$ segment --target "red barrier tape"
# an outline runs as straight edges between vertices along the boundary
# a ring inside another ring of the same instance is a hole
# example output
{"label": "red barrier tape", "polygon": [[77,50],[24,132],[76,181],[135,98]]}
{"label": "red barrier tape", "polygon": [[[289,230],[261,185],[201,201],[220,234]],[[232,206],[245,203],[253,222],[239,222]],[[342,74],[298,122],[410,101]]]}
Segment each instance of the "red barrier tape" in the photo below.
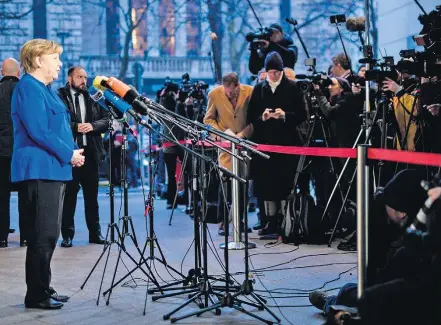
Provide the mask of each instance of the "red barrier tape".
{"label": "red barrier tape", "polygon": [[342,158],[356,158],[356,149],[346,148],[326,148],[306,147],[284,146],[268,145],[264,145],[258,144],[257,149],[261,151],[268,152],[287,154],[301,155],[314,156],[331,157]]}
{"label": "red barrier tape", "polygon": [[[441,166],[441,154],[415,152],[401,151],[388,149],[368,148],[368,159],[389,161],[419,165]],[[268,145],[258,144],[256,149],[260,151],[285,154],[302,155],[341,158],[356,158],[356,149],[346,148],[326,148],[308,147],[288,146]],[[152,146],[152,150],[159,150],[162,148],[166,148],[175,145],[172,143],[165,143],[160,146]],[[226,148],[230,147],[230,142],[216,142],[216,144]],[[206,142],[198,142],[197,145],[204,145],[204,147],[212,147],[214,146]],[[178,141],[181,144],[191,144],[191,140]]]}
{"label": "red barrier tape", "polygon": [[441,156],[440,154],[413,152],[374,148],[368,148],[368,159],[381,160],[420,165],[441,166]]}

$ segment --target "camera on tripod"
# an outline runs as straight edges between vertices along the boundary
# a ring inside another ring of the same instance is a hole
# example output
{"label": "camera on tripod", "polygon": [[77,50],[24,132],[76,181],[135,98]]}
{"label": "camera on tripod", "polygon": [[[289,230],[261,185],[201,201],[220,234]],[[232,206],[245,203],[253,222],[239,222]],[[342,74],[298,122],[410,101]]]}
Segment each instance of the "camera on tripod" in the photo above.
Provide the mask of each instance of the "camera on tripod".
{"label": "camera on tripod", "polygon": [[398,76],[394,62],[394,58],[389,56],[385,56],[381,61],[377,62],[377,60],[372,60],[379,69],[366,70],[365,79],[369,81],[376,81],[377,83],[381,83],[387,78],[394,80],[397,80]]}
{"label": "camera on tripod", "polygon": [[422,77],[432,77],[441,75],[441,6],[439,5],[432,11],[428,14],[420,15],[418,18],[423,27],[419,35],[414,36],[413,38],[417,46],[422,46],[426,49],[421,52],[401,51],[400,55],[404,58],[397,63],[397,69],[398,71]]}

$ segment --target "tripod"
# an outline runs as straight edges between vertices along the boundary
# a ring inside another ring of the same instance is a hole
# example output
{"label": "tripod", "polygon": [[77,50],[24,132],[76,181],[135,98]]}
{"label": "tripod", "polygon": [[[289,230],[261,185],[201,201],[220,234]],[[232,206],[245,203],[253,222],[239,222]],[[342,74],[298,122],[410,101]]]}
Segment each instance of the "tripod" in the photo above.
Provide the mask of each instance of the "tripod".
{"label": "tripod", "polygon": [[[112,286],[102,294],[106,295],[110,291],[116,286],[138,269],[144,270],[141,268],[145,264],[151,275],[148,277],[161,292],[163,287],[157,281],[151,269],[151,263],[157,261],[164,265],[166,267],[167,271],[170,270],[182,277],[185,278],[185,276],[168,264],[160,246],[154,230],[154,201],[153,194],[154,190],[153,177],[153,165],[152,136],[153,128],[147,123],[141,119],[137,120],[139,122],[150,130],[149,137],[149,190],[148,199],[145,203],[145,210],[148,214],[149,226],[149,234],[145,242],[143,249],[141,251],[136,241],[135,245],[141,256],[135,267],[119,280],[115,283],[112,282]],[[156,257],[154,250],[155,245],[157,246],[161,256],[161,258]],[[144,257],[148,246],[149,246],[149,257]],[[124,194],[127,195],[127,182],[125,182],[125,190]],[[149,260],[150,265],[146,265]],[[126,203],[129,200],[125,200]]]}
{"label": "tripod", "polygon": [[[329,148],[329,139],[331,138],[329,128],[325,125],[324,118],[317,113],[310,117],[307,134],[304,146],[309,148],[311,142],[316,143],[317,139],[314,138],[314,133],[317,122],[320,126],[320,130],[326,147]],[[314,161],[310,160],[308,164],[305,168],[306,156],[301,156],[298,163],[296,173],[295,173],[293,189],[296,190],[298,183],[299,175]],[[335,176],[337,181],[339,176],[335,169],[333,161],[331,157],[329,157],[330,171]],[[344,198],[343,193],[339,185],[338,187],[342,202]],[[316,107],[314,108],[317,110],[320,108]],[[308,104],[310,101],[308,98]]]}
{"label": "tripod", "polygon": [[[80,288],[83,289],[90,277],[107,251],[107,254],[97,299],[97,305],[99,304],[99,300],[110,254],[111,248],[114,244],[118,246],[118,256],[112,280],[111,288],[103,293],[104,297],[108,293],[106,304],[108,306],[113,287],[114,288],[118,283],[114,284],[115,279],[122,253],[123,252],[134,264],[138,264],[134,257],[126,250],[125,237],[130,237],[138,251],[141,254],[136,237],[133,224],[132,219],[128,214],[128,186],[127,175],[126,154],[128,145],[127,140],[127,128],[125,124],[123,128],[121,155],[121,181],[124,185],[124,216],[119,218],[123,223],[121,231],[118,223],[117,225],[114,220],[114,192],[112,161],[113,125],[112,127],[113,118],[110,118],[109,123],[109,187],[110,209],[110,222],[107,229],[106,236],[106,242],[101,254],[83,283]],[[159,286],[151,270],[148,272],[141,268],[141,271],[154,283]],[[118,236],[115,240],[115,230]]]}
{"label": "tripod", "polygon": [[[220,308],[226,307],[235,309],[267,324],[274,324],[274,322],[265,319],[243,308],[242,305],[248,305],[259,309],[260,310],[266,310],[279,324],[280,320],[266,305],[267,301],[255,293],[249,275],[248,233],[246,230],[248,226],[247,206],[248,194],[248,175],[245,174],[245,186],[243,186],[244,196],[245,201],[244,208],[244,239],[245,261],[245,279],[241,286],[234,286],[230,288],[229,258],[228,239],[228,234],[225,230],[224,242],[225,276],[226,287],[214,287],[217,291],[213,292],[209,286],[205,293],[207,298],[207,294],[212,293],[218,297],[219,301],[211,306],[204,308],[198,311],[177,317],[171,318],[171,322],[174,323],[180,320],[194,316],[199,316],[206,312],[215,310],[217,315],[220,314]],[[203,237],[205,258],[204,261],[204,268],[207,263],[206,254],[206,238]],[[224,224],[228,225],[228,215],[224,211]],[[247,296],[247,300],[254,299],[254,302],[246,301],[239,298],[241,296]],[[182,307],[191,302],[194,297],[185,303]],[[224,290],[225,293],[217,292],[219,290]],[[245,158],[248,156],[243,152]],[[204,280],[207,281],[206,274]],[[230,291],[234,291],[233,295]],[[202,296],[202,292],[198,294]],[[244,164],[246,161],[244,158]]]}
{"label": "tripod", "polygon": [[[188,272],[188,277],[183,281],[177,282],[173,284],[185,283],[184,284],[192,283],[190,286],[178,292],[152,297],[153,301],[163,298],[177,296],[183,294],[190,294],[188,300],[169,313],[165,314],[163,317],[164,320],[170,319],[171,316],[192,302],[199,300],[198,306],[201,308],[208,307],[209,300],[214,305],[213,295],[215,295],[210,280],[221,281],[225,281],[222,279],[218,279],[208,275],[207,241],[206,206],[205,207],[206,197],[206,184],[204,179],[205,171],[205,164],[194,157],[192,161],[192,170],[193,180],[192,195],[194,210],[194,232],[195,236],[194,245],[194,259],[195,267]],[[216,315],[220,315],[220,309],[214,307]],[[204,155],[204,148],[203,145],[201,155]],[[177,290],[180,288],[170,288],[170,290]],[[175,317],[170,320],[175,323]],[[201,195],[199,195],[199,188],[201,188]],[[201,203],[199,211],[199,198]],[[200,235],[202,229],[202,239]],[[198,219],[201,214],[201,220]],[[202,213],[198,213],[201,209]]]}

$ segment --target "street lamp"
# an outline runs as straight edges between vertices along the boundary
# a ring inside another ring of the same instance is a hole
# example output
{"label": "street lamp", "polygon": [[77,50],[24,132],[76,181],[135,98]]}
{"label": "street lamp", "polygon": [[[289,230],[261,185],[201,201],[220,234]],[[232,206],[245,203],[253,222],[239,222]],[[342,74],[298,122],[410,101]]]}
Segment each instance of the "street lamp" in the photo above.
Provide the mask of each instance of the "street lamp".
{"label": "street lamp", "polygon": [[[66,31],[60,31],[56,34],[60,39],[61,45],[63,48],[64,50],[65,45],[65,41],[69,36],[70,38],[70,33]],[[62,84],[64,84],[66,80],[65,70],[64,67],[61,71],[61,80]],[[64,60],[64,54],[61,55],[63,56],[61,58],[63,62]],[[64,51],[62,52],[64,53]]]}

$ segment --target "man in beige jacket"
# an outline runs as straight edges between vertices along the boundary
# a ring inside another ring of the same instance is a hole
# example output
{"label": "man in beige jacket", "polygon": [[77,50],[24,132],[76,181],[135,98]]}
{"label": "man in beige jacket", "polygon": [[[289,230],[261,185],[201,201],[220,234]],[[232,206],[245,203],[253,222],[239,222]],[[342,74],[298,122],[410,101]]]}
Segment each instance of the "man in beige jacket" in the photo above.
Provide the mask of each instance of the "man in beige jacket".
{"label": "man in beige jacket", "polygon": [[[236,73],[232,72],[223,76],[222,81],[222,85],[217,87],[210,92],[208,96],[208,106],[204,119],[204,123],[209,125],[218,130],[240,138],[249,138],[253,132],[252,125],[247,123],[247,113],[249,101],[253,87],[240,84]],[[219,161],[220,165],[231,170],[231,159],[229,154],[222,152],[219,155]],[[223,195],[219,195],[220,201],[219,208],[219,213],[223,211],[225,205],[221,203]],[[223,225],[222,223],[218,234],[223,234]],[[224,213],[220,213],[221,219]]]}

